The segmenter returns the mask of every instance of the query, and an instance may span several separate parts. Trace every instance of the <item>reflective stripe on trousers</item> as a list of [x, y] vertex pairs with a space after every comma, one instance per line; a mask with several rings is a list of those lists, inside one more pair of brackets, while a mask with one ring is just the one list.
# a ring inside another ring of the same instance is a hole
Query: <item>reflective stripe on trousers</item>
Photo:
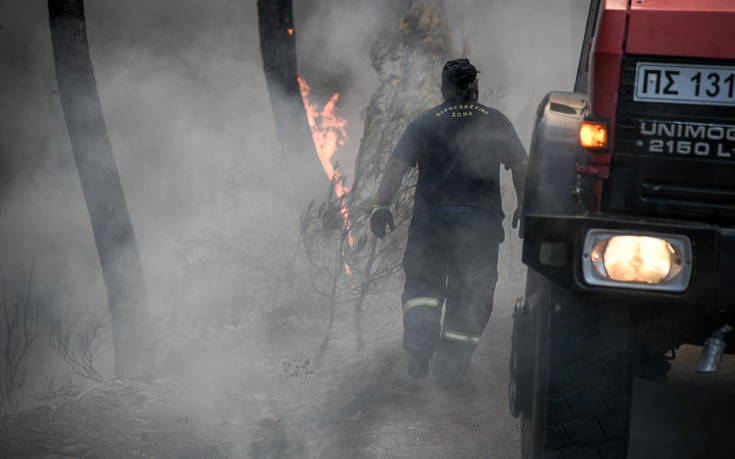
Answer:
[[405, 315], [410, 309], [421, 306], [437, 307], [441, 306], [440, 305], [439, 299], [434, 297], [416, 297], [408, 300], [403, 306], [403, 315]]
[[444, 329], [443, 338], [453, 341], [460, 342], [464, 342], [468, 343], [477, 344], [480, 342], [480, 336], [475, 334], [466, 333], [448, 329]]

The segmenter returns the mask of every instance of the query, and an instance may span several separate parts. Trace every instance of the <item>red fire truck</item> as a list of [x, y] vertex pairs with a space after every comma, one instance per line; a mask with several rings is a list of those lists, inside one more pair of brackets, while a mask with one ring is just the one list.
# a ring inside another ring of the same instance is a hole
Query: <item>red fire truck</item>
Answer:
[[735, 352], [735, 294], [735, 0], [592, 0], [574, 92], [552, 92], [540, 103], [533, 135], [525, 197], [523, 260], [528, 267], [525, 297], [516, 302], [511, 363], [510, 403], [513, 414], [521, 417], [523, 458], [556, 457], [624, 458], [627, 452], [633, 376], [662, 381], [680, 344], [688, 343], [704, 346], [698, 371], [716, 372], [723, 352]]

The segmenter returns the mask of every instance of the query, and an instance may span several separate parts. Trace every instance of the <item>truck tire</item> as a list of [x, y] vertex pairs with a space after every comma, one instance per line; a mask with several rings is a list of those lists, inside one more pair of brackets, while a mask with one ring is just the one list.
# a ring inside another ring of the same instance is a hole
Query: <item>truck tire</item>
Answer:
[[562, 290], [543, 276], [529, 269], [529, 286], [532, 291], [530, 314], [535, 322], [535, 339], [533, 362], [533, 388], [521, 411], [521, 446], [523, 458], [625, 458], [627, 453], [632, 378], [627, 357], [628, 341], [628, 315], [624, 308], [612, 305], [590, 304]]

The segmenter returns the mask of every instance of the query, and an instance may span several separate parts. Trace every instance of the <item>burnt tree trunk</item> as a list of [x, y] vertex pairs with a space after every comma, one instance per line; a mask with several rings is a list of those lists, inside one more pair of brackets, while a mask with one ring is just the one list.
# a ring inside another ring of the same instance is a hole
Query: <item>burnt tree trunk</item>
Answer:
[[83, 0], [48, 0], [48, 8], [58, 87], [65, 120], [99, 256], [108, 298], [113, 335], [116, 375], [141, 375], [152, 361], [148, 328], [148, 304], [142, 269], [132, 224], [126, 204], [118, 172], [104, 122], [87, 41]]
[[286, 167], [293, 185], [295, 195], [305, 199], [321, 198], [330, 184], [322, 169], [315, 148], [299, 86], [297, 65], [296, 46], [292, 6], [292, 0], [257, 0], [259, 31], [263, 67], [268, 89], [275, 123], [275, 130], [281, 149], [283, 163]]

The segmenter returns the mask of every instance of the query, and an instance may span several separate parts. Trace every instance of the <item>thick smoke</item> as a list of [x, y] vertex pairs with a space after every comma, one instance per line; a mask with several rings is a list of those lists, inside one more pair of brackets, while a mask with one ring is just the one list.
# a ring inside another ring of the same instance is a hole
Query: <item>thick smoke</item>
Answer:
[[[247, 219], [266, 219], [282, 206], [252, 197], [233, 196], [242, 186], [277, 201], [280, 185], [274, 151], [273, 121], [261, 67], [254, 2], [188, 0], [173, 2], [89, 2], [86, 7], [90, 45], [107, 126], [141, 247], [153, 304], [163, 304], [170, 283], [180, 272], [180, 260], [171, 257], [178, 242], [192, 238], [207, 223], [219, 220], [234, 208], [254, 206]], [[5, 241], [15, 241], [4, 252], [4, 262], [15, 271], [36, 256], [44, 259], [35, 268], [50, 271], [37, 274], [37, 283], [60, 283], [52, 295], [60, 303], [58, 295], [89, 294], [89, 282], [100, 284], [96, 257], [57, 95], [44, 2], [22, 5], [7, 1], [3, 7], [3, 88], [3, 196]], [[542, 7], [529, 2], [502, 3], [464, 0], [445, 7], [458, 49], [463, 41], [469, 44], [469, 55], [481, 70], [481, 98], [506, 110], [524, 141], [528, 141], [535, 104], [547, 90], [568, 88], [573, 78], [585, 7], [578, 0], [576, 11], [564, 0]], [[350, 122], [350, 141], [339, 153], [340, 164], [350, 170], [361, 134], [360, 114], [378, 84], [368, 56], [372, 40], [387, 21], [396, 21], [399, 8], [386, 1], [365, 5], [360, 2], [295, 2], [300, 72], [311, 83], [317, 100], [325, 101], [334, 91], [341, 94], [339, 109]], [[59, 272], [49, 257], [62, 258], [71, 272]], [[79, 277], [80, 265], [91, 274]]]
[[[323, 329], [324, 311], [307, 281], [292, 269], [298, 243], [299, 209], [286, 199], [289, 184], [281, 169], [258, 39], [256, 1], [234, 0], [86, 1], [88, 36], [103, 112], [136, 233], [160, 347], [157, 356], [161, 374], [208, 375], [197, 396], [214, 417], [229, 394], [249, 393], [258, 402], [263, 386], [298, 387], [311, 379], [307, 362]], [[0, 277], [10, 290], [26, 281], [33, 264], [33, 293], [47, 321], [67, 311], [104, 312], [108, 307], [97, 254], [68, 139], [56, 86], [45, 1], [0, 3], [0, 114], [0, 237], [2, 241]], [[516, 1], [451, 0], [444, 8], [457, 50], [463, 49], [482, 72], [480, 101], [504, 109], [527, 146], [537, 102], [550, 90], [572, 88], [588, 1], [584, 0]], [[339, 111], [348, 119], [350, 140], [336, 156], [350, 179], [363, 128], [361, 114], [379, 83], [370, 61], [370, 47], [382, 28], [396, 23], [406, 3], [384, 0], [372, 2], [307, 0], [294, 2], [300, 74], [312, 85], [314, 101], [323, 104], [335, 91], [340, 93]], [[341, 383], [343, 364], [367, 361], [348, 381], [357, 381], [361, 403], [377, 403], [370, 392], [388, 382], [399, 384], [394, 367], [401, 365], [399, 297], [374, 295], [366, 356], [352, 353], [348, 324], [331, 349], [332, 365], [320, 372], [333, 394], [325, 408], [301, 407], [302, 420], [327, 419], [326, 424], [368, 408], [348, 405], [352, 388]], [[242, 366], [213, 374], [212, 342], [230, 343], [233, 334], [250, 343], [254, 336], [264, 344], [240, 355]], [[29, 377], [40, 377], [47, 367], [61, 364], [40, 338]], [[335, 456], [345, 441], [332, 439], [312, 448], [308, 454]], [[496, 305], [498, 324], [492, 325], [507, 335], [509, 303]], [[99, 355], [99, 366], [105, 378], [111, 378], [111, 351]], [[498, 410], [504, 410], [503, 372], [493, 399]], [[505, 300], [519, 293], [519, 283], [497, 287]], [[513, 423], [504, 411], [498, 413], [512, 442]], [[254, 417], [268, 418], [279, 409], [268, 403]], [[282, 357], [296, 369], [297, 378], [283, 372]], [[503, 205], [516, 205], [511, 186]], [[506, 258], [519, 258], [517, 239]], [[340, 311], [338, 320], [349, 324], [349, 311]], [[504, 354], [492, 366], [505, 371]], [[229, 438], [244, 450], [248, 439]], [[316, 387], [305, 392], [320, 397]], [[382, 414], [370, 421], [380, 424]]]

